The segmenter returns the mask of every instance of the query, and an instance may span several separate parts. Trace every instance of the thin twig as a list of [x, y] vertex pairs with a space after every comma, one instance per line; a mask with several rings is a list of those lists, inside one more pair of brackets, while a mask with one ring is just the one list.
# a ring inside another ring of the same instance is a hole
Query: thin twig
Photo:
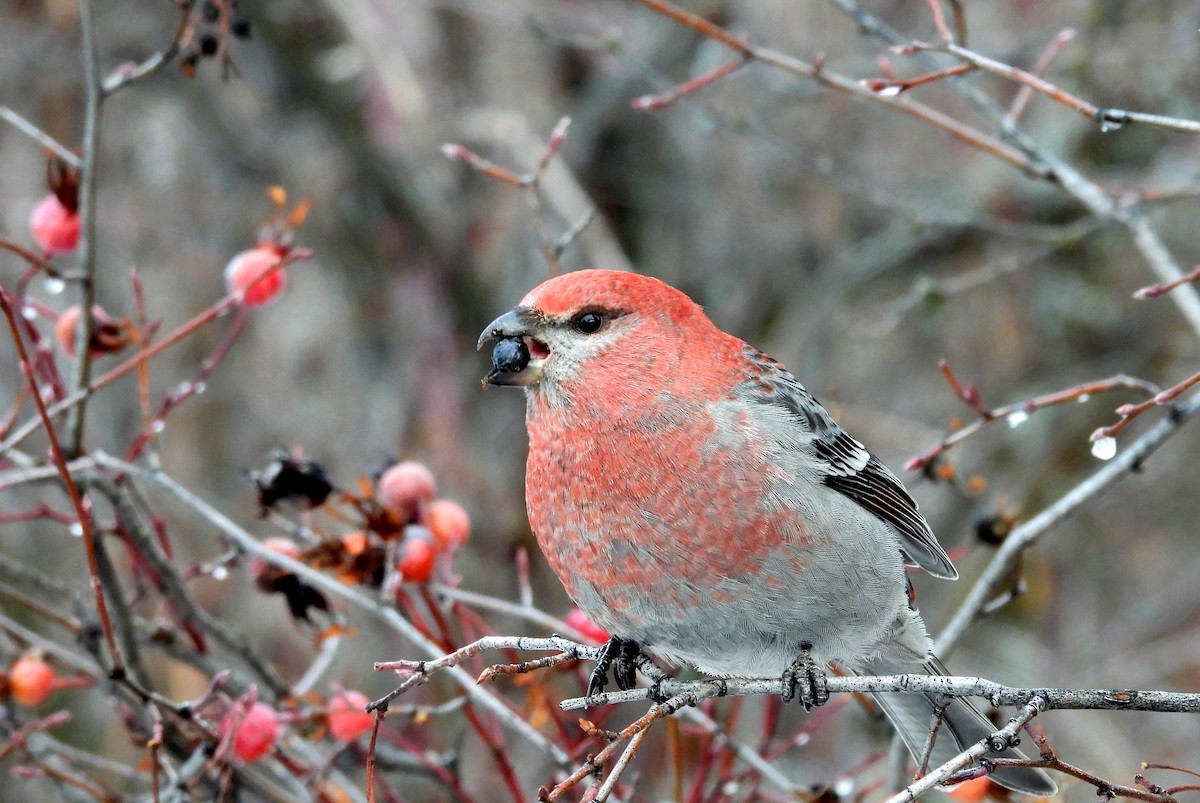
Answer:
[[0, 105], [0, 117], [53, 153], [73, 168], [78, 170], [80, 166], [80, 160], [79, 156], [21, 115], [7, 105]]
[[167, 47], [137, 64], [123, 65], [101, 82], [102, 94], [109, 96], [122, 89], [153, 75], [169, 64], [179, 52], [182, 39], [188, 29], [195, 0], [176, 0], [180, 15], [175, 31]]
[[961, 383], [945, 360], [939, 360], [939, 367], [957, 397], [977, 412], [978, 418], [948, 435], [937, 445], [905, 462], [905, 471], [925, 469], [948, 450], [972, 436], [987, 424], [1000, 420], [1007, 420], [1011, 426], [1018, 426], [1034, 412], [1048, 407], [1089, 400], [1094, 395], [1122, 390], [1135, 390], [1151, 394], [1159, 394], [1159, 388], [1143, 380], [1123, 375], [1081, 383], [1072, 387], [994, 408], [984, 405], [974, 385]]
[[[72, 386], [77, 392], [89, 386], [92, 364], [91, 342], [95, 325], [93, 306], [95, 302], [96, 244], [98, 229], [96, 217], [97, 178], [104, 97], [99, 72], [99, 57], [95, 34], [92, 0], [78, 0], [85, 95], [84, 130], [79, 172], [79, 205], [80, 237], [78, 245], [78, 255], [81, 278], [79, 284], [80, 311], [75, 342], [80, 344]], [[82, 453], [87, 402], [86, 396], [69, 412], [66, 431], [67, 452], [72, 459]]]
[[796, 75], [812, 79], [827, 87], [901, 112], [941, 129], [952, 137], [1003, 160], [1029, 174], [1041, 177], [1043, 172], [1040, 166], [1016, 148], [981, 132], [933, 108], [904, 96], [897, 96], [873, 91], [858, 81], [773, 49], [752, 45], [732, 35], [714, 23], [662, 0], [637, 0], [643, 5], [660, 14], [723, 44], [742, 56]]
[[928, 51], [949, 53], [981, 69], [1017, 82], [1056, 101], [1061, 104], [1100, 124], [1102, 131], [1114, 131], [1132, 123], [1140, 123], [1188, 133], [1200, 133], [1200, 121], [1101, 107], [1065, 91], [1035, 74], [982, 55], [957, 44], [934, 45], [916, 42], [910, 46], [913, 52]]
[[[1058, 33], [1047, 46], [1035, 64], [1032, 70], [1033, 74], [1039, 76], [1043, 73], [1062, 50], [1075, 37], [1075, 29], [1065, 28]], [[1021, 117], [1033, 91], [1032, 87], [1022, 83], [1015, 95], [1007, 114], [1007, 120], [1014, 125]]]
[[[117, 673], [123, 672], [123, 662], [115, 640], [104, 591], [99, 578], [94, 527], [90, 503], [82, 496], [67, 467], [67, 462], [45, 404], [38, 389], [31, 386], [32, 394], [40, 422], [44, 429], [50, 446], [51, 458], [58, 471], [75, 511], [86, 555], [95, 603], [103, 634], [112, 662], [112, 672]], [[16, 314], [7, 291], [0, 287], [0, 307], [8, 323], [21, 367], [27, 382], [33, 383], [32, 371], [27, 351], [16, 320]]]
[[961, 770], [980, 760], [993, 751], [993, 742], [1000, 745], [1012, 744], [1020, 730], [1044, 708], [1042, 697], [1035, 697], [1026, 704], [1018, 715], [1014, 717], [1002, 728], [988, 738], [974, 744], [969, 748], [888, 799], [885, 803], [910, 803]]

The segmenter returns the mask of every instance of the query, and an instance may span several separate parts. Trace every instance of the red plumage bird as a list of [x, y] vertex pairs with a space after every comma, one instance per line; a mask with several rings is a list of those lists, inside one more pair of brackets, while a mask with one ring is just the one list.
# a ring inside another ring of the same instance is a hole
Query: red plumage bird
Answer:
[[[940, 671], [924, 623], [908, 599], [905, 565], [918, 565], [937, 577], [956, 579], [957, 573], [901, 482], [859, 442], [850, 436], [780, 363], [715, 326], [689, 297], [656, 279], [625, 272], [590, 270], [561, 275], [540, 285], [485, 329], [478, 345], [498, 340], [489, 383], [525, 387], [529, 440], [526, 491], [530, 524], [551, 566], [579, 607], [614, 636], [614, 647], [632, 642], [716, 676], [775, 677], [833, 660], [849, 671], [877, 674]], [[927, 740], [935, 701], [923, 694], [883, 694], [878, 701], [914, 755], [920, 756]], [[934, 767], [992, 732], [990, 724], [962, 699], [948, 707], [930, 761]], [[1035, 795], [1052, 795], [1056, 785], [1038, 768], [1001, 768], [990, 776], [1005, 787]], [[616, 678], [623, 687], [633, 682], [628, 668]], [[1024, 757], [1010, 748], [997, 756]]]

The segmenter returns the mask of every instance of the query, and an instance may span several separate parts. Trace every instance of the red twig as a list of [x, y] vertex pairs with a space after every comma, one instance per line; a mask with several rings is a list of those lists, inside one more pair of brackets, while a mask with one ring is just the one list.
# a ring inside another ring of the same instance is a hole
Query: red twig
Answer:
[[514, 186], [521, 187], [526, 185], [521, 175], [502, 167], [480, 156], [464, 146], [456, 143], [448, 143], [441, 146], [442, 154], [448, 158], [465, 163], [475, 170], [491, 178]]
[[748, 43], [734, 36], [719, 26], [699, 16], [686, 11], [662, 0], [638, 0], [644, 5], [659, 14], [675, 21], [705, 36], [721, 43], [748, 59], [755, 58], [754, 52]]
[[961, 384], [945, 359], [940, 359], [937, 366], [958, 398], [970, 406], [985, 420], [991, 420], [996, 416], [983, 404], [977, 389], [972, 383]]
[[890, 78], [886, 79], [864, 79], [861, 83], [871, 90], [886, 96], [892, 96], [897, 95], [914, 87], [938, 81], [946, 78], [965, 74], [976, 70], [976, 66], [969, 64], [960, 64], [955, 66], [909, 79]]
[[[103, 635], [112, 660], [111, 674], [116, 678], [124, 674], [123, 660], [117, 646], [100, 577], [90, 502], [81, 495], [66, 464], [66, 460], [45, 403], [36, 387], [31, 387], [31, 394], [36, 406], [41, 424], [45, 431], [50, 447], [52, 461], [58, 471], [76, 514], [77, 521], [80, 527], [91, 580], [91, 586]], [[31, 365], [19, 328], [9, 294], [0, 287], [0, 306], [8, 323], [21, 368], [27, 382], [33, 382]]]
[[[128, 461], [134, 461], [150, 443], [154, 441], [168, 414], [181, 403], [203, 391], [206, 382], [228, 353], [244, 328], [249, 313], [245, 307], [238, 307], [234, 321], [229, 330], [211, 354], [203, 362], [192, 381], [185, 382], [174, 391], [166, 395], [158, 411], [145, 422], [142, 432], [137, 436], [124, 457]], [[148, 364], [144, 362], [139, 366], [140, 385], [148, 389], [148, 379], [145, 375]]]
[[928, 0], [935, 26], [943, 42], [950, 44], [954, 42], [954, 36], [951, 32], [946, 22], [939, 0]]
[[707, 72], [681, 83], [667, 92], [656, 95], [645, 95], [635, 99], [630, 102], [631, 107], [637, 110], [648, 111], [662, 109], [674, 103], [682, 97], [695, 92], [736, 71], [748, 63], [748, 59], [744, 55], [733, 60], [726, 62]]
[[366, 796], [369, 803], [375, 803], [376, 799], [375, 790], [376, 760], [376, 749], [378, 733], [386, 713], [386, 709], [381, 708], [374, 711], [374, 720], [368, 746], [366, 764]]
[[15, 253], [35, 268], [46, 273], [50, 277], [66, 281], [76, 278], [63, 273], [51, 262], [26, 248], [6, 239], [0, 238], [0, 248]]
[[[1075, 36], [1075, 29], [1065, 28], [1058, 33], [1047, 46], [1033, 67], [1032, 74], [1040, 76], [1049, 66], [1052, 61]], [[1033, 91], [1030, 86], [1022, 84], [1014, 97], [1006, 118], [1009, 123], [1016, 123], [1021, 116]]]
[[[1159, 389], [1145, 381], [1123, 375], [1087, 382], [1065, 389], [996, 408], [989, 408], [983, 404], [976, 388], [971, 383], [964, 384], [960, 382], [945, 360], [940, 360], [939, 366], [956, 396], [974, 410], [980, 418], [953, 432], [931, 449], [908, 460], [904, 465], [904, 470], [916, 470], [925, 469], [949, 449], [971, 436], [985, 425], [998, 419], [1008, 419], [1011, 425], [1016, 426], [1030, 414], [1042, 408], [1059, 405], [1074, 401], [1084, 401], [1096, 394], [1128, 389], [1157, 394]], [[1093, 440], [1097, 440], [1097, 435], [1093, 433]]]
[[544, 173], [554, 155], [561, 149], [570, 125], [570, 117], [562, 117], [550, 135], [534, 170], [522, 174], [495, 164], [460, 144], [450, 143], [442, 145], [441, 150], [446, 157], [462, 162], [488, 177], [525, 190], [527, 199], [534, 213], [533, 222], [538, 234], [539, 241], [551, 278], [562, 272], [558, 257], [590, 221], [591, 213], [586, 214], [577, 224], [570, 227], [557, 241], [550, 234], [545, 220], [539, 195], [539, 186]]
[[1132, 295], [1136, 299], [1143, 300], [1157, 297], [1163, 295], [1180, 286], [1200, 280], [1200, 265], [1197, 265], [1187, 274], [1174, 281], [1147, 286], [1139, 289]]
[[1089, 439], [1094, 442], [1113, 437], [1121, 431], [1136, 418], [1150, 409], [1168, 404], [1184, 392], [1200, 382], [1200, 373], [1196, 373], [1172, 387], [1158, 393], [1154, 397], [1138, 404], [1128, 404], [1118, 407], [1115, 412], [1120, 420], [1109, 426], [1099, 428], [1093, 432]]

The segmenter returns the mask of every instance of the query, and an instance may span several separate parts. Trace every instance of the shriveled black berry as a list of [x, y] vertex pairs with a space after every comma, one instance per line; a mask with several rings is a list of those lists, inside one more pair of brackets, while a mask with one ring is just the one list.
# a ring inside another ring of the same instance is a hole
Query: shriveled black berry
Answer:
[[200, 54], [207, 57], [214, 55], [217, 51], [219, 46], [219, 40], [215, 33], [211, 32], [203, 32], [198, 39], [198, 46]]
[[260, 511], [263, 515], [280, 501], [286, 499], [305, 509], [320, 507], [334, 490], [322, 467], [314, 461], [303, 458], [295, 458], [282, 451], [272, 453], [272, 460], [263, 470], [249, 472], [258, 489]]
[[497, 341], [493, 349], [491, 361], [494, 371], [500, 373], [518, 373], [527, 367], [530, 359], [529, 351], [524, 341], [519, 338], [505, 338]]
[[1012, 531], [1015, 522], [1011, 517], [997, 513], [980, 516], [973, 523], [976, 537], [982, 542], [989, 545], [996, 546], [1002, 543]]
[[251, 24], [249, 19], [240, 13], [233, 15], [230, 21], [230, 32], [236, 37], [242, 39], [249, 39], [251, 35]]

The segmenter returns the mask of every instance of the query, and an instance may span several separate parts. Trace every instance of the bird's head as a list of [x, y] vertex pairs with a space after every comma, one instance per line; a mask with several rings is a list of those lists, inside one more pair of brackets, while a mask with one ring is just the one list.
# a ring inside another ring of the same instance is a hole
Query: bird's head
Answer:
[[588, 375], [596, 379], [618, 371], [628, 380], [652, 383], [655, 375], [676, 364], [694, 334], [715, 329], [698, 306], [681, 292], [656, 279], [628, 272], [607, 270], [583, 270], [560, 275], [533, 289], [517, 306], [488, 325], [479, 338], [478, 348], [493, 342], [493, 370], [484, 380], [487, 384], [524, 387], [534, 391], [550, 386], [562, 390]]

